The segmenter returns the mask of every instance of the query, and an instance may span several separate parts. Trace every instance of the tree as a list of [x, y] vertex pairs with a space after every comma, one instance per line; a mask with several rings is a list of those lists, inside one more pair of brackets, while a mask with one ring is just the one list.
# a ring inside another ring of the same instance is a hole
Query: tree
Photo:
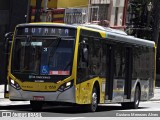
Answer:
[[159, 68], [160, 64], [160, 49], [159, 34], [160, 20], [160, 12], [159, 14], [160, 8], [160, 0], [154, 0], [153, 3], [152, 17], [153, 17], [152, 32], [152, 41], [156, 41], [155, 42], [157, 46], [157, 50], [156, 63], [156, 74], [157, 72], [156, 79], [156, 85], [159, 86], [160, 84], [160, 78], [157, 76], [160, 75], [160, 66]]
[[151, 11], [148, 11], [147, 7], [148, 5], [151, 1], [152, 0], [129, 0], [128, 9], [128, 23], [127, 28], [128, 28], [127, 30], [128, 34], [138, 37], [138, 38], [149, 39], [151, 40], [151, 26], [150, 22], [148, 18], [152, 18], [150, 16]]
[[157, 50], [156, 63], [156, 74], [157, 72], [156, 79], [156, 85], [159, 86], [159, 82], [160, 78], [158, 77], [160, 74], [160, 68], [159, 70], [160, 62], [160, 48], [159, 35], [160, 21], [160, 12], [159, 14], [160, 8], [160, 0], [153, 0], [153, 6], [152, 15], [153, 19], [152, 28], [152, 41], [153, 41], [155, 42], [157, 46]]
[[[131, 12], [131, 16], [133, 16], [137, 19], [133, 19], [133, 17], [130, 17], [132, 19], [128, 19], [130, 20], [129, 26], [130, 25], [132, 26], [128, 29], [131, 31], [129, 31], [131, 35], [135, 35], [136, 37], [143, 38], [151, 40], [155, 42], [157, 47], [156, 64], [156, 71], [157, 75], [156, 82], [157, 87], [159, 83], [160, 86], [160, 77], [157, 76], [160, 76], [160, 46], [159, 37], [160, 31], [159, 33], [160, 25], [160, 12], [159, 14], [160, 8], [160, 0], [129, 0], [129, 3], [132, 5], [130, 10]], [[152, 9], [149, 10], [149, 5], [151, 5], [153, 6]], [[139, 11], [136, 9], [139, 7]], [[131, 28], [132, 30], [132, 31], [130, 30]], [[139, 6], [138, 5], [139, 3]], [[134, 7], [135, 6], [137, 7]]]
[[152, 41], [156, 41], [155, 42], [157, 45], [158, 46], [159, 31], [160, 23], [160, 12], [159, 14], [160, 8], [160, 0], [153, 0], [153, 6], [152, 15], [153, 19], [152, 30]]

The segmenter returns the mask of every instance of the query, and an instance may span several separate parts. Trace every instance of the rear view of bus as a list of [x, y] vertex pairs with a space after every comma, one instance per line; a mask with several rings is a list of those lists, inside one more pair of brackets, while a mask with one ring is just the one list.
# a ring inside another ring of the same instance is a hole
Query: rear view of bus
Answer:
[[42, 106], [43, 101], [58, 101], [75, 103], [75, 96], [73, 84], [73, 77], [71, 76], [72, 72], [74, 53], [75, 37], [76, 33], [76, 29], [72, 28], [69, 28], [61, 26], [51, 26], [31, 25], [27, 24], [27, 25], [24, 24], [17, 26], [15, 33], [14, 40], [12, 47], [12, 51], [8, 77], [9, 81], [9, 96], [10, 100], [30, 100], [33, 110], [39, 110]]

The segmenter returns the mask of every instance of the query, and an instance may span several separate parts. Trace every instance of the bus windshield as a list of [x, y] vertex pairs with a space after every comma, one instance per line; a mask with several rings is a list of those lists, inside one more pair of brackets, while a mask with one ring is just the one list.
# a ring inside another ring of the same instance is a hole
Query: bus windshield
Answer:
[[24, 37], [18, 38], [18, 36], [15, 40], [14, 53], [14, 58], [12, 63], [14, 64], [12, 67], [13, 72], [28, 73], [44, 75], [68, 75], [71, 73], [71, 69], [73, 56], [73, 50], [74, 38], [64, 38], [66, 37], [58, 38], [60, 37], [37, 38], [39, 37], [31, 38]]
[[13, 52], [12, 65], [12, 72], [14, 73], [18, 73], [34, 75], [69, 75], [71, 74], [71, 70], [73, 59], [73, 51], [75, 38], [73, 37], [38, 37], [26, 36], [22, 36], [20, 37], [16, 37], [15, 40]]

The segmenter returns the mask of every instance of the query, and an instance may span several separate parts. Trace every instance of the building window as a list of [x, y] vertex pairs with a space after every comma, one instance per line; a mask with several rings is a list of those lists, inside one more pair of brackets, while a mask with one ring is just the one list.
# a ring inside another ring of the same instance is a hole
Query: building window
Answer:
[[91, 22], [94, 21], [108, 20], [108, 13], [109, 5], [107, 4], [92, 4], [92, 7], [90, 9], [90, 20]]

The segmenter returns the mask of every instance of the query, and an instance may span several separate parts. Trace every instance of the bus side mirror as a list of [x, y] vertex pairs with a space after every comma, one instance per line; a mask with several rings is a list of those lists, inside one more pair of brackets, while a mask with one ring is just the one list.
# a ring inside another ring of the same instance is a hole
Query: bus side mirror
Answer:
[[88, 49], [89, 48], [85, 47], [83, 49], [83, 58], [85, 62], [88, 62]]
[[88, 54], [89, 54], [88, 51], [88, 44], [85, 43], [85, 41], [81, 41], [83, 42], [80, 42], [79, 47], [79, 55], [78, 59], [79, 63], [79, 68], [87, 68], [88, 64], [88, 57], [89, 59]]
[[80, 41], [80, 48], [81, 50], [79, 51], [83, 52], [80, 54], [82, 54], [81, 58], [82, 56], [82, 61], [84, 62], [88, 62], [88, 45], [85, 41], [84, 39], [81, 43]]
[[[10, 53], [10, 49], [12, 41], [13, 36], [13, 32], [8, 32], [10, 33], [6, 33], [4, 39], [5, 40], [4, 43], [4, 52], [5, 54], [9, 54]], [[9, 57], [9, 56], [8, 55], [8, 57]], [[7, 57], [7, 59], [8, 59], [8, 58]]]

